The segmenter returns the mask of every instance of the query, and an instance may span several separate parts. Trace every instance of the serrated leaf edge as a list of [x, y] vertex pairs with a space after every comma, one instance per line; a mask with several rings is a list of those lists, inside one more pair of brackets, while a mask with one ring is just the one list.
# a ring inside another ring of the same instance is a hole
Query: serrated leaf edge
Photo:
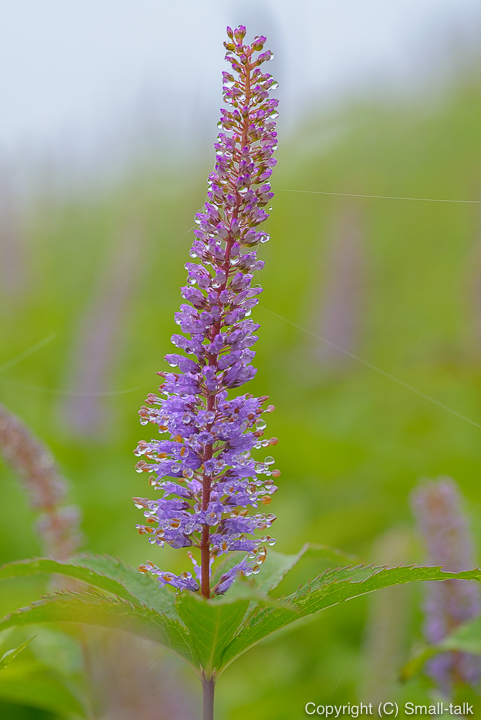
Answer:
[[[334, 601], [331, 605], [302, 615], [304, 609], [299, 601], [291, 602], [299, 591], [307, 588], [302, 597], [306, 597], [311, 591], [311, 587], [314, 582], [320, 580], [328, 574], [332, 574], [341, 570], [373, 569], [374, 571], [362, 580], [355, 580], [347, 578], [341, 580], [334, 578], [312, 592], [316, 593], [336, 585], [361, 585], [387, 570], [412, 569], [436, 570], [446, 575], [445, 580], [433, 580], [429, 578], [424, 579], [404, 580], [391, 585], [404, 584], [411, 582], [443, 582], [449, 579], [464, 579], [481, 582], [481, 578], [464, 578], [463, 576], [476, 571], [481, 572], [479, 567], [466, 571], [455, 572], [444, 570], [444, 566], [420, 566], [415, 564], [407, 565], [399, 565], [392, 567], [385, 565], [380, 566], [359, 564], [355, 566], [340, 567], [335, 569], [329, 568], [311, 581], [300, 588], [294, 594], [280, 598], [289, 604], [288, 609], [298, 616], [290, 622], [294, 622], [327, 609], [341, 603], [384, 588], [375, 588], [361, 592], [349, 598]], [[254, 627], [260, 623], [265, 615], [269, 612], [269, 608], [256, 606], [246, 617], [239, 630], [225, 649], [224, 654], [228, 649], [244, 631]], [[283, 627], [274, 630], [267, 635], [254, 642], [229, 660], [227, 664], [221, 668], [220, 672], [224, 671], [232, 662], [249, 649], [282, 628]]]
[[[0, 567], [0, 572], [10, 567], [33, 566], [37, 563], [44, 561], [52, 562], [61, 567], [55, 570], [45, 571], [40, 569], [37, 573], [33, 572], [30, 574], [57, 574], [76, 579], [89, 585], [96, 586], [95, 577], [101, 578], [121, 588], [124, 595], [122, 595], [113, 589], [99, 588], [103, 591], [139, 606], [145, 606], [144, 601], [139, 598], [128, 589], [123, 582], [106, 574], [98, 570], [94, 570], [87, 565], [82, 565], [81, 560], [96, 559], [104, 559], [114, 563], [122, 567], [124, 571], [136, 573], [136, 569], [130, 566], [119, 559], [105, 554], [101, 555], [92, 555], [85, 553], [72, 557], [69, 561], [64, 561], [49, 557], [38, 557], [13, 561]], [[93, 575], [90, 581], [85, 579], [75, 577], [74, 573], [62, 572], [61, 570], [62, 566], [66, 570], [77, 567]], [[152, 580], [152, 590], [159, 589], [154, 580]], [[151, 606], [149, 609], [155, 612], [160, 612]], [[0, 581], [6, 579], [10, 579], [0, 577]], [[173, 619], [180, 620], [178, 617]]]
[[[32, 602], [27, 606], [15, 610], [0, 619], [0, 627], [5, 622], [18, 615], [25, 614], [36, 608], [44, 606], [58, 599], [75, 599], [87, 605], [91, 604], [92, 600], [100, 600], [108, 606], [109, 603], [114, 603], [120, 606], [125, 605], [134, 612], [141, 610], [163, 619], [168, 624], [178, 625], [180, 630], [187, 636], [186, 639], [192, 651], [192, 656], [195, 661], [197, 652], [192, 641], [190, 631], [180, 619], [173, 618], [168, 615], [159, 612], [143, 603], [135, 604], [119, 596], [107, 596], [100, 592], [93, 590], [79, 592], [65, 591], [58, 591], [50, 595], [41, 596], [38, 600]], [[197, 672], [198, 668], [192, 663], [170, 646], [166, 647], [172, 652], [180, 657], [190, 665]], [[60, 620], [59, 622], [71, 622], [75, 623], [75, 620], [69, 621]], [[139, 636], [147, 640], [144, 636]]]

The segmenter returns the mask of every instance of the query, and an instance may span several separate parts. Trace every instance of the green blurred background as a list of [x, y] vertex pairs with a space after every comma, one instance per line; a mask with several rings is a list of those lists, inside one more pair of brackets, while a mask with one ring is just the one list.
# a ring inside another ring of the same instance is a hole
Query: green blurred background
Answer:
[[[260, 251], [267, 264], [259, 279], [265, 289], [254, 318], [261, 323], [252, 393], [268, 394], [276, 407], [268, 428], [280, 441], [274, 456], [282, 475], [275, 501], [277, 550], [293, 553], [306, 541], [333, 545], [369, 561], [413, 562], [423, 560], [414, 532], [408, 494], [421, 477], [453, 476], [463, 491], [476, 543], [480, 543], [481, 379], [481, 206], [474, 203], [434, 202], [388, 198], [478, 199], [481, 187], [481, 78], [474, 64], [455, 73], [452, 82], [435, 97], [402, 97], [386, 103], [369, 98], [349, 100], [328, 113], [312, 113], [280, 145], [273, 183], [276, 194], [267, 229], [273, 239]], [[25, 202], [10, 196], [2, 210], [0, 286], [0, 400], [49, 445], [71, 484], [71, 499], [82, 508], [87, 551], [115, 555], [134, 565], [149, 559], [168, 569], [185, 568], [183, 552], [153, 550], [134, 530], [139, 518], [130, 497], [148, 494], [145, 477], [135, 473], [133, 451], [139, 438], [150, 439], [149, 430], [139, 425], [137, 412], [147, 393], [154, 390], [172, 332], [192, 236], [192, 217], [205, 201], [205, 179], [213, 164], [207, 147], [190, 162], [136, 164], [121, 180], [96, 187], [95, 192], [57, 194], [48, 184]], [[373, 630], [371, 599], [362, 598], [324, 612], [317, 620], [255, 648], [227, 671], [218, 689], [220, 719], [284, 720], [304, 717], [305, 702], [358, 702], [376, 664], [369, 641]], [[14, 475], [1, 464], [0, 561], [39, 555], [33, 515]], [[420, 587], [398, 597], [400, 620], [393, 625], [404, 660], [421, 638]], [[2, 586], [0, 609], [5, 612], [36, 597], [46, 586], [38, 580]], [[474, 425], [323, 342], [324, 337], [472, 420]], [[421, 676], [393, 689], [393, 697], [416, 701], [428, 698], [429, 682]], [[45, 711], [5, 705], [5, 718], [44, 718]], [[55, 337], [32, 355], [2, 371], [2, 366], [53, 333]], [[197, 680], [178, 667], [182, 691], [198, 699]], [[299, 573], [298, 582], [324, 568], [313, 562]], [[341, 194], [384, 196], [384, 198], [349, 197]]]

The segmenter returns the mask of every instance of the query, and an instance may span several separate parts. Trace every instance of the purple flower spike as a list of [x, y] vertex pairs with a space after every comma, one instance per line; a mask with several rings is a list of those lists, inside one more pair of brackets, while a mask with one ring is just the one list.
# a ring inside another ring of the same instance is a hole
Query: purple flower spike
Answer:
[[[413, 494], [412, 503], [418, 526], [425, 542], [429, 564], [443, 566], [447, 570], [456, 572], [470, 569], [475, 566], [473, 545], [466, 518], [462, 510], [459, 490], [451, 478], [446, 477], [424, 483]], [[481, 607], [478, 589], [475, 583], [462, 580], [448, 580], [444, 582], [427, 583], [428, 589], [424, 606], [425, 614], [424, 636], [432, 644], [438, 643], [460, 624], [480, 615]], [[428, 662], [427, 671], [445, 695], [449, 697], [454, 680], [458, 678], [471, 685], [477, 684], [481, 677], [481, 658], [468, 653], [451, 652], [438, 655]]]
[[[263, 533], [276, 519], [272, 513], [260, 512], [249, 516], [249, 508], [266, 510], [277, 488], [273, 480], [281, 474], [272, 468], [274, 458], [253, 459], [250, 451], [277, 444], [276, 438], [262, 440], [266, 424], [261, 415], [275, 410], [273, 406], [264, 407], [267, 397], [257, 398], [250, 394], [234, 396], [232, 390], [251, 380], [257, 371], [251, 365], [258, 326], [250, 317], [262, 288], [252, 285], [255, 270], [262, 269], [264, 262], [257, 260], [256, 247], [270, 238], [256, 227], [269, 216], [264, 209], [273, 196], [269, 179], [276, 161], [272, 156], [277, 146], [274, 118], [278, 101], [269, 97], [269, 90], [276, 86], [270, 74], [262, 74], [261, 64], [270, 59], [269, 51], [258, 55], [266, 40], [258, 36], [251, 45], [244, 45], [245, 27], [228, 28], [227, 57], [233, 72], [223, 72], [225, 109], [221, 110], [215, 169], [208, 178], [208, 199], [202, 212], [196, 213], [196, 236], [189, 254], [193, 261], [186, 264], [187, 286], [180, 289], [184, 301], [174, 319], [182, 332], [171, 337], [177, 351], [165, 357], [173, 371], [162, 372], [161, 398], [151, 393], [140, 412], [141, 424], [156, 424], [163, 438], [139, 443], [137, 471], [151, 473], [150, 484], [163, 492], [160, 500], [133, 498], [137, 507], [145, 512], [146, 524], [137, 526], [140, 533], [148, 535], [150, 544], [197, 550], [200, 564], [191, 555], [197, 580], [188, 572], [177, 576], [148, 563], [139, 569], [158, 576], [161, 584], [201, 593], [205, 597], [225, 593], [239, 573], [256, 575], [266, 556], [266, 547], [276, 541]], [[246, 553], [245, 558], [222, 576], [216, 586], [211, 589], [211, 567], [216, 558], [232, 551]]]

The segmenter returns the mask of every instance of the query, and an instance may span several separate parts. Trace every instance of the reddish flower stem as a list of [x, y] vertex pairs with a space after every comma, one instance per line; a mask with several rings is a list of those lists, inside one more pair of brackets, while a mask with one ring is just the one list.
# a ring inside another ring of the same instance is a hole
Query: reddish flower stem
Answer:
[[[209, 539], [210, 529], [208, 525], [203, 525], [200, 544], [201, 554], [201, 594], [206, 598], [210, 598], [210, 543]], [[226, 242], [225, 262], [223, 266], [226, 278], [224, 282], [217, 290], [217, 296], [226, 288], [231, 267], [230, 262], [231, 251], [235, 238], [229, 231]], [[211, 486], [212, 480], [211, 476], [204, 471], [203, 476], [202, 510], [206, 510], [210, 501]], [[245, 100], [247, 108], [251, 100], [251, 91], [250, 87], [251, 79], [250, 74], [255, 65], [248, 62], [245, 69]], [[243, 121], [241, 145], [245, 147], [248, 141], [249, 115]], [[231, 221], [237, 219], [242, 199], [240, 193], [236, 190], [236, 201], [233, 209]], [[210, 393], [207, 397], [207, 410], [216, 412], [216, 393]], [[211, 327], [210, 341], [221, 331], [221, 319]], [[204, 457], [204, 462], [211, 459], [213, 455], [213, 445], [207, 445]], [[214, 355], [209, 355], [208, 364], [217, 368], [218, 358]]]

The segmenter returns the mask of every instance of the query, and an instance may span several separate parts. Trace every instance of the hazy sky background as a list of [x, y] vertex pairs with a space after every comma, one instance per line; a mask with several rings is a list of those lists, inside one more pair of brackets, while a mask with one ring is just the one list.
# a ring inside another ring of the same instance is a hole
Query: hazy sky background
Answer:
[[245, 22], [253, 33], [266, 33], [277, 56], [268, 69], [279, 77], [283, 116], [291, 122], [314, 100], [329, 102], [347, 92], [377, 85], [397, 87], [417, 78], [432, 61], [434, 49], [445, 35], [468, 33], [481, 22], [480, 0], [243, 0], [76, 0], [0, 0], [0, 82], [1, 92], [0, 157], [30, 156], [48, 149], [76, 157], [94, 157], [119, 142], [162, 130], [177, 140], [183, 131], [191, 139], [216, 120], [219, 108], [225, 25]]

